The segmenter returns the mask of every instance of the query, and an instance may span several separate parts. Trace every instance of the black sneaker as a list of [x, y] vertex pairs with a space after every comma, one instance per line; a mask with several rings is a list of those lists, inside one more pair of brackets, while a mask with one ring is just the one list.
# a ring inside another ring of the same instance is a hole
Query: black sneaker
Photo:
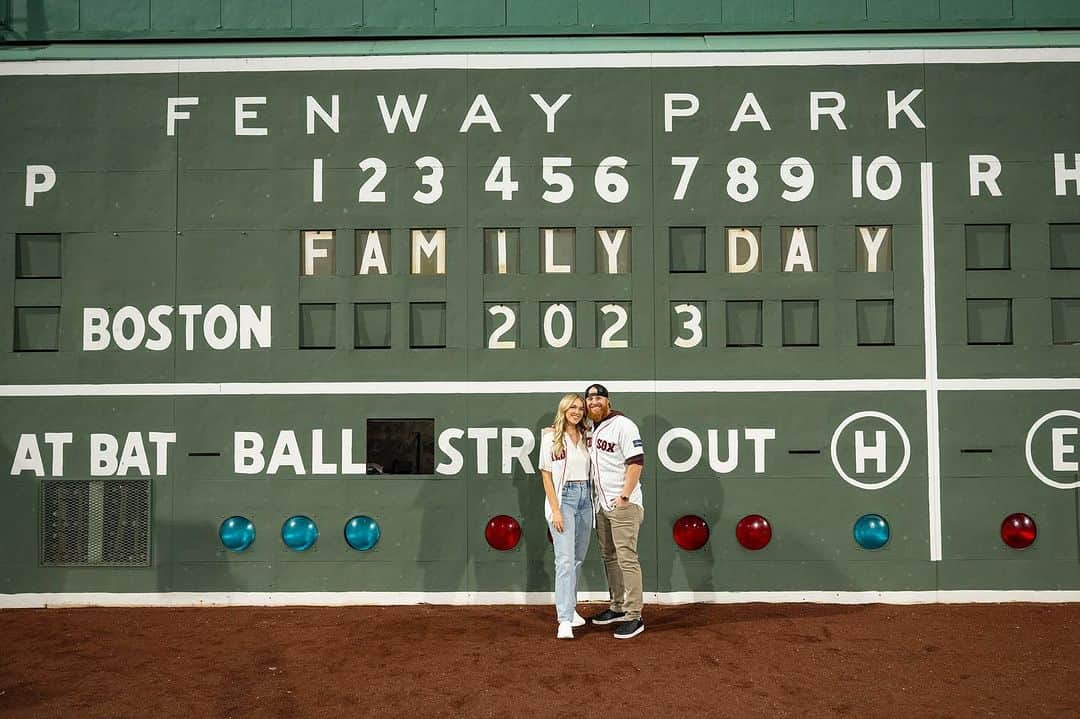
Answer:
[[625, 612], [616, 612], [610, 609], [607, 609], [596, 615], [592, 616], [590, 620], [593, 625], [606, 625], [618, 622], [622, 622], [625, 616]]
[[645, 630], [645, 626], [643, 620], [639, 618], [635, 620], [625, 621], [615, 630], [614, 635], [615, 639], [628, 639], [638, 635]]

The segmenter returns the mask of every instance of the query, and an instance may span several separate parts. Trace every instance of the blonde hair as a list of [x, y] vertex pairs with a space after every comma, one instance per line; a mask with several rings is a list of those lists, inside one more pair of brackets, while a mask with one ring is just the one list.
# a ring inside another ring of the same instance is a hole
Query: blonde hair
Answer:
[[554, 435], [553, 440], [553, 457], [557, 457], [562, 454], [565, 448], [566, 416], [566, 412], [575, 401], [581, 401], [583, 412], [582, 420], [577, 425], [579, 435], [582, 439], [586, 434], [585, 417], [585, 401], [579, 394], [570, 393], [563, 396], [558, 405], [553, 424]]

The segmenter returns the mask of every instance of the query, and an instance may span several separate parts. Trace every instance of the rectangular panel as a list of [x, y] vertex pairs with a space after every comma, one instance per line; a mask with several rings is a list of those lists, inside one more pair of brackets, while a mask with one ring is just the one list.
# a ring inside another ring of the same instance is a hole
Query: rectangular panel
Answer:
[[784, 346], [815, 346], [819, 344], [819, 303], [815, 300], [784, 300], [782, 304], [782, 337]]
[[446, 303], [430, 302], [417, 302], [410, 304], [410, 323], [409, 328], [410, 346], [414, 348], [438, 348], [446, 346]]
[[727, 331], [727, 344], [734, 347], [743, 346], [762, 346], [762, 301], [730, 301], [726, 303]]
[[15, 307], [14, 339], [13, 346], [15, 352], [29, 352], [58, 351], [59, 344], [60, 307], [42, 307]]
[[520, 271], [521, 237], [520, 228], [484, 228], [484, 273], [489, 274], [516, 274]]
[[354, 347], [358, 349], [383, 349], [391, 347], [391, 305], [387, 303], [356, 303], [354, 307]]
[[1006, 270], [1011, 268], [1010, 241], [1009, 225], [965, 225], [966, 247], [966, 270]]
[[1005, 345], [1012, 343], [1012, 299], [968, 299], [967, 304], [968, 344]]
[[336, 345], [336, 308], [334, 304], [318, 303], [300, 304], [299, 311], [300, 327], [299, 332], [299, 349], [333, 349]]
[[1080, 298], [1053, 298], [1051, 302], [1052, 331], [1053, 343], [1058, 344], [1075, 344], [1080, 343]]
[[857, 341], [859, 345], [870, 346], [891, 345], [895, 344], [894, 318], [894, 300], [857, 300], [856, 305]]
[[1080, 224], [1051, 224], [1049, 228], [1050, 240], [1050, 266], [1054, 269], [1080, 269]]
[[15, 278], [61, 278], [61, 234], [17, 234], [16, 239], [16, 255]]
[[706, 271], [706, 232], [704, 227], [671, 227], [669, 231], [669, 263], [670, 271], [674, 273], [702, 273]]

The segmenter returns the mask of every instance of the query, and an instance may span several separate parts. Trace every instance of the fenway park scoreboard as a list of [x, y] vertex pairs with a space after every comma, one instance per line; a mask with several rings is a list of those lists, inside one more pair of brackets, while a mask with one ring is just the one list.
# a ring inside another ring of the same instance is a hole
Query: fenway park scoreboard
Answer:
[[[808, 599], [876, 600], [1076, 596], [1080, 589], [1080, 49], [948, 50], [362, 56], [0, 62], [0, 289], [8, 308], [0, 313], [0, 508], [0, 592], [9, 604], [43, 601], [547, 601], [554, 580], [537, 469], [538, 439], [562, 394], [601, 380], [643, 433], [645, 518], [639, 550], [651, 600]], [[585, 565], [584, 590], [604, 597], [603, 567], [594, 546]]]

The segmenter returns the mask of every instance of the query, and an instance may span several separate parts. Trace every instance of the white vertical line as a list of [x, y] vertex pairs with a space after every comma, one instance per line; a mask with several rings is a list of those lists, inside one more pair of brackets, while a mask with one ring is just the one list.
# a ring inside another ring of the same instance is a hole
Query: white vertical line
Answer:
[[924, 332], [926, 385], [926, 404], [930, 557], [931, 561], [942, 561], [941, 499], [940, 484], [940, 445], [939, 428], [937, 342], [933, 196], [933, 170], [931, 162], [921, 162], [921, 180]]

